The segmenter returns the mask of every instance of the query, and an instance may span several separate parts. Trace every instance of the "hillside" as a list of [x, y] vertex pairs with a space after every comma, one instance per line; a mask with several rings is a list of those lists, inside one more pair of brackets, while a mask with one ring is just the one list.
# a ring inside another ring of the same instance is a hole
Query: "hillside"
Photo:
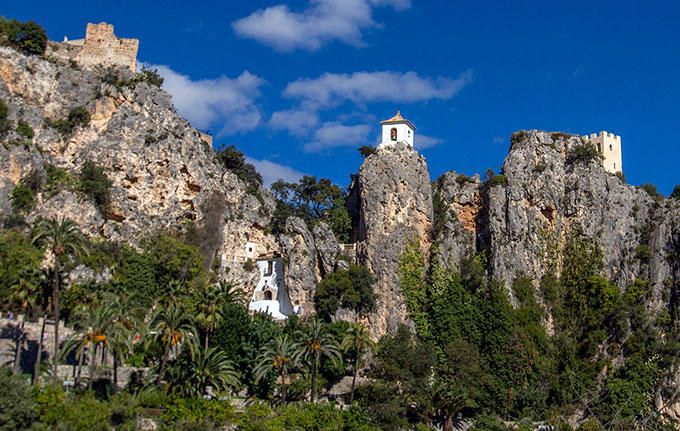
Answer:
[[[27, 235], [41, 219], [71, 218], [97, 250], [95, 258], [74, 261], [65, 287], [67, 319], [75, 319], [78, 309], [103, 302], [100, 289], [135, 303], [138, 288], [153, 297], [143, 299], [142, 321], [155, 307], [185, 305], [205, 318], [208, 287], [226, 281], [243, 290], [242, 302], [215, 304], [229, 310], [198, 332], [207, 352], [210, 338], [239, 366], [246, 396], [274, 400], [277, 385], [286, 386], [288, 377], [271, 372], [264, 384], [255, 377], [255, 357], [280, 339], [274, 336], [304, 333], [297, 317], [277, 326], [264, 316], [248, 314], [247, 304], [256, 297], [256, 286], [282, 264], [285, 293], [305, 325], [320, 307], [319, 290], [335, 301], [326, 322], [340, 338], [351, 322], [365, 324], [372, 340], [381, 340], [376, 354], [361, 371], [367, 387], [357, 395], [371, 421], [390, 430], [389, 420], [408, 421], [403, 427], [435, 421], [451, 425], [454, 414], [544, 418], [554, 414], [577, 427], [597, 416], [619, 421], [610, 405], [628, 409], [620, 430], [639, 420], [680, 423], [677, 304], [680, 281], [680, 199], [663, 198], [607, 172], [593, 146], [579, 136], [530, 130], [515, 133], [501, 172], [482, 179], [449, 172], [432, 182], [425, 157], [404, 142], [379, 147], [365, 158], [345, 196], [338, 200], [338, 188], [326, 183], [333, 205], [306, 219], [286, 206], [280, 189], [269, 189], [231, 165], [209, 137], [195, 129], [175, 112], [171, 99], [149, 71], [133, 73], [128, 66], [81, 65], [65, 57], [31, 55], [0, 46], [0, 99], [7, 108], [0, 145], [0, 214], [4, 236]], [[158, 346], [136, 358], [143, 367], [160, 368], [157, 386], [167, 361], [175, 372], [197, 353], [183, 353], [181, 344], [173, 356]], [[324, 360], [324, 396], [331, 397], [334, 385], [349, 379], [348, 370], [358, 373], [359, 358], [338, 370]], [[353, 282], [371, 284], [371, 307], [361, 312], [344, 305]], [[329, 211], [347, 206], [348, 244], [342, 244]], [[435, 378], [450, 390], [461, 390], [448, 399], [429, 384]], [[55, 257], [41, 249], [32, 249], [41, 268]], [[307, 385], [307, 370], [300, 365], [298, 386]], [[307, 399], [307, 387], [296, 387], [298, 399]], [[312, 376], [310, 396], [314, 400], [316, 382]], [[628, 391], [637, 399], [620, 401]], [[272, 261], [269, 269], [255, 265]]]

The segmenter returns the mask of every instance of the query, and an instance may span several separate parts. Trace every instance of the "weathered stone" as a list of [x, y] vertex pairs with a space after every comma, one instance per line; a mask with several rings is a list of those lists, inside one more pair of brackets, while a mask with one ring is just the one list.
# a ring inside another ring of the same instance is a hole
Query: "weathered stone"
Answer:
[[323, 222], [319, 222], [313, 229], [313, 236], [318, 254], [318, 260], [321, 276], [323, 277], [337, 269], [341, 252], [340, 246], [329, 226]]
[[284, 232], [279, 237], [285, 267], [284, 271], [285, 283], [293, 306], [301, 306], [301, 315], [307, 315], [313, 312], [314, 308], [313, 301], [315, 288], [320, 278], [318, 267], [317, 251], [313, 236], [304, 221], [297, 217], [289, 217], [286, 221]]
[[403, 143], [379, 148], [376, 153], [367, 157], [352, 184], [349, 205], [353, 215], [354, 239], [357, 243], [359, 262], [367, 265], [377, 278], [375, 289], [377, 300], [376, 311], [369, 317], [370, 327], [374, 334], [381, 335], [394, 330], [401, 324], [409, 320], [398, 280], [398, 261], [407, 243], [415, 239], [419, 242], [425, 256], [429, 253], [433, 214], [430, 178], [424, 157]]

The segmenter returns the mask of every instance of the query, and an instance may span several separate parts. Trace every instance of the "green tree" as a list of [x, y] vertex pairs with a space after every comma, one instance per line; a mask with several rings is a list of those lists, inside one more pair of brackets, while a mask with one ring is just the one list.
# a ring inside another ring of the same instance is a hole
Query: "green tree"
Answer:
[[132, 79], [132, 83], [135, 84], [140, 82], [144, 82], [150, 85], [160, 88], [164, 82], [164, 78], [159, 74], [157, 69], [153, 69], [147, 68], [143, 66], [141, 71], [136, 73]]
[[295, 345], [296, 357], [298, 361], [308, 366], [310, 371], [311, 379], [311, 386], [310, 401], [314, 404], [316, 397], [316, 384], [318, 371], [320, 363], [322, 357], [328, 358], [332, 360], [339, 360], [341, 356], [335, 339], [329, 334], [321, 321], [314, 317], [304, 324], [303, 329], [297, 332], [298, 341]]
[[330, 274], [320, 282], [315, 292], [314, 300], [317, 313], [323, 320], [330, 321], [341, 307], [355, 312], [356, 319], [367, 315], [375, 309], [375, 298], [373, 287], [376, 279], [364, 265], [350, 264], [348, 270], [341, 269]]
[[22, 23], [14, 19], [6, 21], [3, 17], [0, 23], [0, 41], [3, 37], [7, 44], [27, 54], [36, 55], [41, 55], [45, 52], [47, 45], [47, 36], [43, 28], [34, 22], [30, 21]]
[[208, 349], [210, 335], [216, 330], [222, 320], [224, 307], [225, 304], [238, 304], [243, 305], [245, 300], [245, 292], [234, 283], [223, 280], [216, 284], [209, 285], [198, 293], [196, 322], [203, 331], [204, 335], [204, 349]]
[[32, 242], [40, 246], [46, 246], [54, 257], [53, 270], [52, 309], [55, 322], [54, 335], [53, 362], [53, 378], [56, 384], [58, 376], [57, 372], [59, 353], [59, 332], [60, 316], [59, 301], [61, 278], [61, 273], [66, 259], [72, 257], [76, 258], [87, 253], [86, 240], [77, 224], [69, 219], [54, 219], [42, 219], [35, 227], [33, 231]]
[[281, 390], [281, 399], [284, 404], [287, 399], [287, 390], [289, 383], [289, 373], [297, 364], [297, 346], [289, 339], [287, 335], [279, 335], [263, 347], [260, 354], [257, 358], [257, 365], [254, 370], [256, 382], [265, 378], [272, 372], [276, 373], [280, 382]]
[[221, 161], [225, 168], [233, 172], [238, 177], [253, 189], [258, 189], [261, 184], [262, 186], [262, 177], [256, 170], [254, 166], [246, 161], [245, 155], [234, 146], [230, 145], [224, 147], [218, 151], [218, 159]]
[[326, 221], [340, 242], [348, 242], [351, 228], [351, 219], [346, 207], [346, 192], [326, 178], [317, 179], [313, 176], [304, 176], [296, 183], [290, 183], [280, 180], [274, 183], [270, 187], [277, 201], [277, 205], [272, 222], [274, 232], [282, 232], [288, 217], [293, 216], [300, 217], [310, 226], [320, 220]]
[[203, 349], [196, 344], [190, 344], [190, 352], [191, 364], [187, 369], [183, 385], [186, 389], [185, 394], [195, 397], [200, 397], [206, 394], [209, 386], [219, 393], [229, 388], [238, 389], [240, 385], [239, 373], [235, 369], [233, 364], [227, 357], [225, 352], [216, 348]]
[[166, 306], [160, 306], [152, 318], [151, 325], [156, 334], [156, 339], [162, 347], [162, 353], [159, 370], [156, 380], [157, 386], [163, 377], [168, 359], [171, 351], [184, 343], [191, 343], [196, 341], [196, 334], [193, 316], [175, 303], [171, 303]]
[[41, 303], [42, 284], [44, 274], [41, 269], [42, 255], [41, 251], [32, 244], [30, 238], [17, 231], [0, 231], [0, 298], [3, 298], [4, 306], [11, 309], [17, 306], [23, 310], [29, 310], [35, 305]]
[[356, 323], [348, 328], [345, 335], [342, 340], [341, 346], [344, 351], [353, 354], [353, 364], [352, 368], [353, 372], [350, 396], [350, 405], [353, 402], [358, 372], [359, 368], [359, 364], [365, 354], [370, 350], [375, 349], [376, 344], [373, 340], [369, 331], [365, 326]]
[[36, 414], [34, 402], [29, 388], [24, 379], [12, 375], [11, 370], [0, 366], [0, 385], [3, 389], [0, 393], [0, 431], [9, 431], [29, 429], [36, 419]]

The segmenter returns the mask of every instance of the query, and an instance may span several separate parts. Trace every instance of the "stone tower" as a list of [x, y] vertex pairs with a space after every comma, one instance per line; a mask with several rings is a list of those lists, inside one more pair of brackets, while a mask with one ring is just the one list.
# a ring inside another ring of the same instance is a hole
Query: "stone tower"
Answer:
[[582, 137], [583, 140], [593, 142], [604, 159], [602, 163], [606, 171], [612, 173], [623, 172], [622, 165], [622, 154], [621, 137], [612, 133], [602, 131], [598, 134], [594, 133]]

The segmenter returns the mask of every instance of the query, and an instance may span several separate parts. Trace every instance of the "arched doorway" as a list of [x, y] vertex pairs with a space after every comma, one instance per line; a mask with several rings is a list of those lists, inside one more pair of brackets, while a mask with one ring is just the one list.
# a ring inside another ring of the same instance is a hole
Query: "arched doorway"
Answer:
[[272, 300], [273, 295], [271, 294], [273, 293], [269, 290], [268, 290], [264, 292], [264, 299], [267, 300]]

